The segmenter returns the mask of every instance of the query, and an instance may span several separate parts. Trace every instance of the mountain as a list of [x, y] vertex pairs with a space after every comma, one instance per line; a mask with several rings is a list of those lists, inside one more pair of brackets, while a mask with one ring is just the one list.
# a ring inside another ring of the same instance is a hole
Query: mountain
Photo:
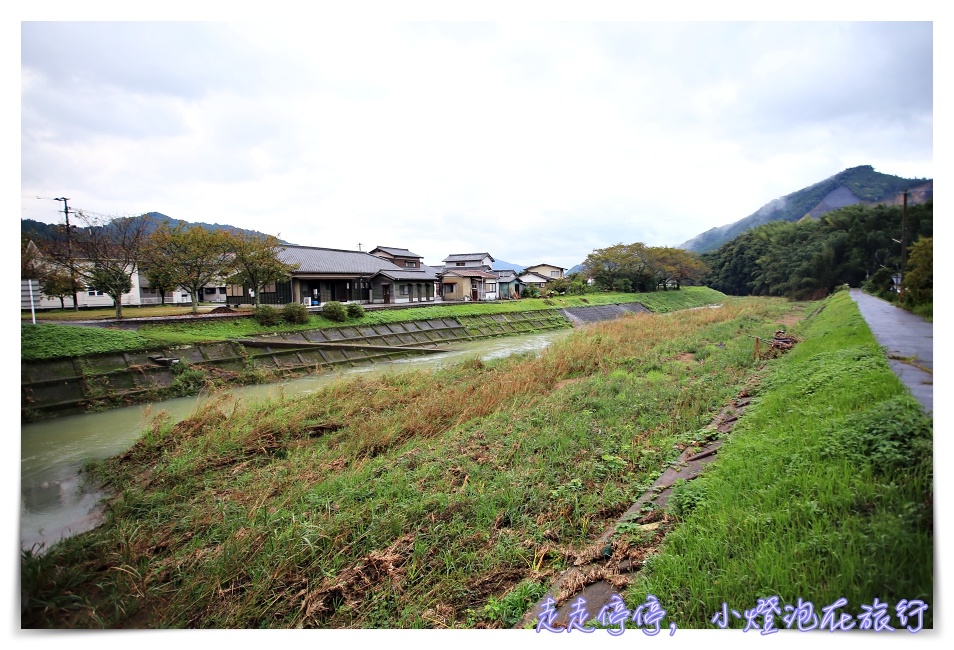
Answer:
[[[166, 223], [173, 227], [181, 223], [188, 227], [200, 227], [210, 230], [225, 230], [231, 232], [242, 232], [248, 234], [262, 235], [266, 234], [258, 231], [240, 228], [228, 225], [212, 224], [200, 222], [192, 222], [177, 220], [157, 212], [151, 212], [141, 216], [150, 218], [153, 225], [146, 229], [149, 233], [153, 232], [159, 223]], [[57, 224], [49, 224], [29, 219], [21, 219], [21, 233], [31, 238], [35, 238], [43, 235], [50, 229], [57, 227]], [[284, 245], [290, 243], [280, 239]]]
[[[267, 234], [259, 231], [241, 228], [229, 225], [213, 224], [202, 222], [191, 222], [174, 219], [158, 212], [150, 212], [143, 216], [150, 217], [155, 224], [166, 223], [173, 227], [180, 223], [184, 224], [188, 227], [201, 227], [210, 231], [223, 230], [230, 232], [241, 232], [250, 235], [256, 235], [263, 236]], [[289, 244], [291, 243], [280, 239], [281, 244]]]
[[512, 270], [519, 273], [524, 270], [528, 266], [515, 264], [498, 259], [493, 262], [491, 266], [492, 270]]
[[699, 253], [712, 251], [751, 228], [773, 221], [797, 221], [803, 218], [817, 218], [825, 213], [848, 205], [859, 204], [874, 205], [880, 203], [891, 205], [900, 203], [902, 190], [909, 190], [908, 203], [913, 204], [922, 203], [933, 197], [933, 181], [926, 179], [907, 179], [877, 172], [869, 164], [847, 169], [825, 180], [769, 202], [754, 213], [734, 223], [710, 229], [679, 245], [678, 248]]

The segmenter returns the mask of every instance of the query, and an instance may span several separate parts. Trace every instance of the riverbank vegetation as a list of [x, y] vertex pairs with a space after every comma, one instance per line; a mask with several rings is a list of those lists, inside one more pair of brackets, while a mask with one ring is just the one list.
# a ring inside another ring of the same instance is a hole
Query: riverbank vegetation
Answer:
[[[230, 319], [222, 318], [194, 321], [174, 321], [143, 325], [134, 333], [115, 329], [43, 324], [21, 326], [21, 358], [28, 360], [88, 354], [94, 352], [107, 352], [217, 341], [273, 333], [343, 326], [339, 322], [313, 314], [303, 323], [281, 323], [269, 326], [259, 324], [255, 319], [248, 317]], [[596, 293], [583, 296], [559, 296], [552, 298], [470, 303], [459, 305], [432, 304], [427, 306], [396, 309], [367, 309], [361, 317], [348, 319], [346, 325], [371, 325], [448, 317], [624, 303], [639, 302], [654, 312], [661, 313], [719, 302], [725, 296], [706, 287], [685, 287], [678, 291], [665, 291], [642, 294], [624, 293]]]
[[414, 372], [342, 381], [304, 397], [249, 404], [212, 394], [189, 420], [174, 425], [160, 414], [131, 450], [90, 469], [115, 492], [100, 528], [56, 544], [43, 554], [26, 552], [21, 567], [24, 627], [497, 627], [511, 625], [558, 573], [592, 551], [589, 547], [681, 452], [705, 435], [701, 430], [765, 362], [753, 358], [753, 336], [767, 337], [802, 313], [806, 306], [775, 299], [736, 299], [718, 308], [659, 315], [636, 315], [579, 329], [540, 357], [524, 356], [488, 362], [475, 360], [436, 372]]
[[[933, 528], [932, 421], [895, 376], [847, 292], [838, 292], [798, 334], [804, 341], [772, 366], [762, 384], [760, 401], [750, 406], [706, 474], [684, 487], [678, 525], [628, 593], [627, 601], [635, 605], [652, 592], [680, 627], [708, 627], [712, 616], [723, 611], [723, 602], [739, 612], [756, 607], [760, 600], [778, 596], [782, 606], [803, 599], [814, 603], [816, 613], [843, 597], [848, 603], [838, 611], [859, 615], [866, 604], [887, 603], [891, 625], [900, 630], [894, 607], [900, 600], [920, 600], [933, 607]], [[729, 616], [730, 627], [742, 628], [746, 622]], [[924, 626], [930, 627], [934, 610], [924, 612]]]

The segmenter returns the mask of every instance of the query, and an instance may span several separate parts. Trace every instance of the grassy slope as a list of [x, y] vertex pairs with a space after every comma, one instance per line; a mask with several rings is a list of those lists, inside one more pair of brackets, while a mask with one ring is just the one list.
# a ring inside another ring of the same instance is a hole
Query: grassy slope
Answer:
[[[900, 599], [921, 599], [933, 606], [932, 425], [917, 402], [908, 395], [892, 372], [847, 291], [835, 295], [818, 316], [806, 322], [799, 335], [805, 339], [773, 368], [762, 386], [762, 398], [746, 412], [706, 476], [686, 485], [681, 500], [686, 521], [666, 538], [663, 554], [653, 558], [626, 600], [636, 605], [652, 592], [681, 627], [713, 627], [709, 619], [726, 604], [740, 612], [755, 607], [759, 598], [780, 597], [782, 606], [801, 598], [813, 602], [818, 612], [842, 596], [848, 599], [847, 612], [857, 614], [875, 598], [888, 603], [893, 626], [898, 627], [893, 607]], [[744, 627], [744, 619], [732, 619], [733, 627]]]
[[[304, 397], [251, 405], [215, 398], [193, 418], [177, 425], [157, 421], [130, 452], [96, 469], [118, 491], [100, 528], [56, 545], [42, 556], [24, 558], [25, 626], [84, 627], [146, 626], [241, 627], [279, 626], [358, 627], [474, 627], [511, 625], [561, 570], [592, 551], [589, 546], [680, 452], [673, 446], [689, 444], [753, 370], [751, 335], [770, 336], [793, 306], [781, 300], [729, 299], [723, 307], [655, 316], [634, 316], [577, 330], [542, 357], [515, 357], [487, 364], [475, 361], [444, 370], [348, 380]], [[647, 550], [619, 541], [616, 552], [636, 559]]]
[[[21, 325], [21, 357], [27, 360], [163, 346], [195, 343], [286, 331], [298, 331], [344, 325], [313, 315], [308, 324], [294, 326], [285, 324], [265, 328], [250, 318], [220, 319], [209, 321], [144, 325], [135, 333], [110, 329], [60, 325]], [[363, 318], [349, 320], [346, 325], [368, 325], [461, 315], [523, 311], [626, 302], [640, 302], [659, 313], [721, 301], [724, 295], [706, 287], [686, 287], [681, 290], [646, 294], [590, 294], [582, 297], [562, 296], [551, 300], [537, 299], [445, 306], [436, 305], [417, 308], [386, 310], [368, 310]]]

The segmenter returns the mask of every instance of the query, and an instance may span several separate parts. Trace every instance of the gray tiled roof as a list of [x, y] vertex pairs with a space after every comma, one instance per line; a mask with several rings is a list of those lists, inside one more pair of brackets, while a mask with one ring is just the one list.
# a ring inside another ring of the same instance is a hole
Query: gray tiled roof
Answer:
[[484, 252], [484, 253], [454, 254], [447, 257], [441, 261], [448, 262], [464, 261], [471, 260], [480, 261], [489, 256], [492, 262], [495, 261], [488, 253]]
[[299, 265], [295, 274], [339, 274], [372, 275], [383, 269], [400, 271], [404, 270], [385, 259], [377, 257], [365, 252], [298, 246], [285, 246], [280, 251], [280, 260], [286, 263]]
[[408, 250], [409, 249], [382, 246], [378, 246], [373, 250], [380, 250], [394, 256], [403, 257], [409, 257], [422, 259], [422, 256], [416, 254]]

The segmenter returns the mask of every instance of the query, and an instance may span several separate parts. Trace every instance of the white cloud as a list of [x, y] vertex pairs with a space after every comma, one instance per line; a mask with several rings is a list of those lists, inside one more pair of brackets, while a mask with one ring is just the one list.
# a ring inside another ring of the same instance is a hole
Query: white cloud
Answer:
[[[56, 221], [55, 205], [39, 208], [33, 196], [70, 196], [77, 207], [120, 215], [156, 210], [176, 218], [232, 224], [278, 234], [296, 243], [347, 248], [379, 244], [409, 247], [434, 262], [455, 251], [488, 251], [496, 257], [528, 264], [542, 258], [569, 268], [595, 248], [630, 241], [675, 245], [709, 228], [745, 217], [766, 202], [861, 163], [886, 173], [931, 177], [932, 172], [932, 25], [892, 23], [406, 23], [300, 20], [230, 24], [32, 23], [23, 28], [21, 216]], [[905, 92], [890, 92], [903, 73]]]

